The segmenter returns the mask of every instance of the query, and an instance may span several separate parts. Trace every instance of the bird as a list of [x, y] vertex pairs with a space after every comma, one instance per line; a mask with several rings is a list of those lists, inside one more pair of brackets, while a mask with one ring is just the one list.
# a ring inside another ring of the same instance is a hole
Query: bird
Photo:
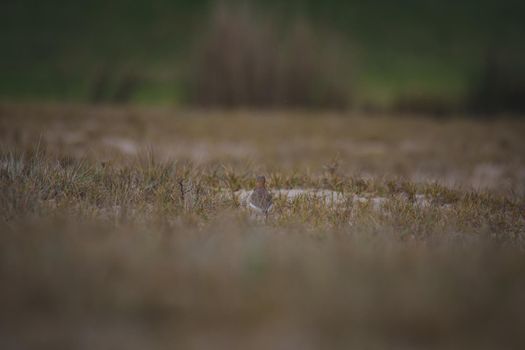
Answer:
[[265, 215], [265, 218], [267, 218], [268, 214], [271, 209], [273, 204], [272, 197], [271, 193], [267, 190], [266, 185], [266, 180], [264, 176], [258, 176], [256, 179], [256, 187], [252, 192], [249, 198], [248, 203], [249, 208], [256, 212], [256, 213]]

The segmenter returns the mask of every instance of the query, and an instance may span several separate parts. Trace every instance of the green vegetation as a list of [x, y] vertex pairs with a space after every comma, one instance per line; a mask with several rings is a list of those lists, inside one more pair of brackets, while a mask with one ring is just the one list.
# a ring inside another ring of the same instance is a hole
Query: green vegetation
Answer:
[[[164, 103], [184, 102], [187, 96], [182, 85], [195, 41], [206, 31], [209, 13], [214, 3], [206, 0], [194, 1], [100, 1], [72, 1], [58, 0], [41, 2], [23, 1], [8, 1], [2, 5], [0, 39], [2, 50], [0, 61], [0, 95], [3, 99], [28, 98], [79, 101], [93, 101], [93, 87], [100, 71], [107, 71], [108, 79], [117, 85], [130, 72], [138, 76], [141, 82], [128, 97], [130, 101]], [[298, 0], [284, 3], [280, 1], [255, 1], [253, 7], [271, 16], [285, 27], [299, 17], [306, 18], [316, 30], [329, 30], [351, 48], [355, 103], [359, 104], [390, 105], [398, 99], [424, 96], [454, 104], [463, 99], [470, 93], [471, 85], [483, 72], [487, 56], [492, 52], [513, 58], [512, 70], [524, 63], [525, 51], [522, 40], [525, 30], [521, 16], [524, 10], [522, 1], [418, 1], [412, 0], [392, 1], [335, 1]], [[112, 100], [113, 92], [108, 91], [105, 99]]]

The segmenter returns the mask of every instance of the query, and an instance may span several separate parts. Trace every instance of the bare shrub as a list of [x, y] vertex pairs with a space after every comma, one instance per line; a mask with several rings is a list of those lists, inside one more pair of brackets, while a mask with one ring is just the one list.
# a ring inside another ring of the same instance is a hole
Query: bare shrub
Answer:
[[119, 103], [125, 103], [130, 101], [133, 97], [142, 83], [142, 78], [136, 73], [132, 71], [121, 74], [121, 75], [114, 92], [112, 98], [113, 101]]
[[499, 52], [492, 51], [488, 54], [485, 65], [483, 66], [480, 78], [472, 84], [471, 92], [468, 98], [469, 109], [474, 112], [486, 114], [505, 113], [525, 114], [525, 72], [520, 62]]
[[108, 65], [104, 65], [95, 73], [93, 81], [91, 85], [90, 100], [93, 103], [105, 103], [109, 102], [116, 103], [125, 103], [130, 102], [145, 80], [134, 69], [117, 69]]
[[461, 106], [457, 103], [446, 98], [442, 97], [423, 94], [416, 94], [414, 95], [405, 95], [396, 100], [392, 108], [393, 111], [398, 113], [419, 114], [429, 115], [437, 117], [442, 117], [450, 115], [461, 110]]
[[90, 102], [95, 103], [100, 103], [104, 101], [107, 97], [109, 92], [108, 91], [110, 87], [110, 73], [107, 66], [100, 67], [95, 73], [93, 81], [92, 81], [90, 89]]
[[332, 35], [322, 35], [311, 26], [306, 19], [298, 19], [290, 26], [281, 26], [273, 17], [256, 13], [251, 7], [227, 4], [220, 2], [212, 9], [207, 32], [198, 39], [192, 54], [190, 74], [187, 78], [190, 103], [207, 106], [213, 105], [226, 107], [239, 106], [269, 107], [276, 106], [305, 107], [345, 107], [349, 102], [349, 84], [345, 74], [349, 61], [343, 62], [344, 50], [342, 43]]

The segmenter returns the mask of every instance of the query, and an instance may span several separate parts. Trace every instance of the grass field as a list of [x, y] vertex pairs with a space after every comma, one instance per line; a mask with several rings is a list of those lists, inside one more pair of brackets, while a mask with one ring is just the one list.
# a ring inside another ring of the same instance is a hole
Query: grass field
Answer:
[[[361, 115], [291, 111], [258, 112], [241, 110], [234, 112], [127, 107], [64, 105], [20, 105], [0, 104], [0, 347], [4, 349], [34, 348], [159, 349], [241, 348], [316, 349], [320, 348], [419, 349], [518, 349], [525, 340], [522, 330], [525, 325], [525, 196], [525, 121], [517, 119], [432, 119], [416, 116]], [[264, 174], [275, 193], [275, 208], [266, 222], [254, 221], [240, 198], [253, 187], [258, 174]]]

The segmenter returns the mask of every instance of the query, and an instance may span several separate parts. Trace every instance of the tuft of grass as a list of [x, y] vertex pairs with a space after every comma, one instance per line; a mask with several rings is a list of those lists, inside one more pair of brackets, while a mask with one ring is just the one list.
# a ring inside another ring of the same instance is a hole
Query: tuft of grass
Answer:
[[[191, 214], [193, 219], [204, 224], [213, 218], [221, 216], [223, 211], [239, 208], [241, 204], [235, 193], [240, 189], [248, 190], [254, 187], [252, 170], [240, 174], [230, 167], [224, 166], [221, 171], [206, 171], [202, 168], [170, 161], [158, 162], [153, 155], [137, 158], [137, 162], [126, 166], [100, 165], [92, 163], [85, 159], [63, 158], [58, 159], [42, 151], [28, 152], [11, 151], [0, 155], [2, 187], [1, 217], [7, 222], [33, 215], [37, 217], [42, 210], [58, 207], [72, 211], [81, 216], [118, 216], [143, 213], [141, 219], [149, 221], [151, 212], [172, 219], [181, 219]], [[506, 244], [521, 246], [523, 237], [522, 198], [510, 198], [488, 192], [478, 192], [453, 190], [434, 184], [416, 184], [404, 181], [396, 183], [390, 180], [367, 180], [337, 176], [336, 184], [328, 187], [336, 190], [340, 187], [343, 200], [327, 199], [318, 194], [306, 192], [290, 200], [282, 195], [276, 197], [275, 208], [276, 223], [298, 222], [314, 228], [327, 227], [347, 229], [349, 224], [357, 217], [365, 217], [379, 227], [391, 227], [395, 230], [410, 231], [412, 235], [424, 241], [429, 237], [448, 232], [489, 235]], [[270, 177], [270, 184], [273, 188], [286, 187], [298, 182], [296, 173], [289, 174], [273, 173]], [[320, 188], [327, 187], [327, 178], [323, 175], [318, 178], [301, 178], [301, 184]]]

